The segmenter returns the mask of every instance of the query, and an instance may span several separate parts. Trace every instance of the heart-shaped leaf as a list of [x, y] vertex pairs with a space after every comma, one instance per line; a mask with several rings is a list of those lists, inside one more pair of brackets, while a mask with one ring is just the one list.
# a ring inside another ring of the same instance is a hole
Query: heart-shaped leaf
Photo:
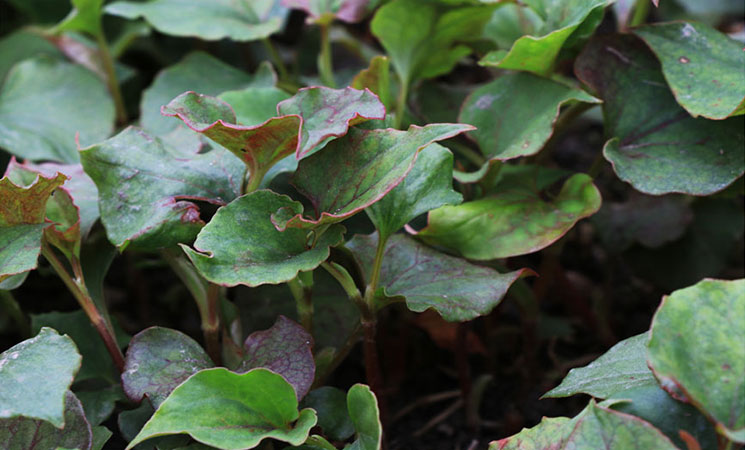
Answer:
[[34, 160], [44, 160], [68, 163], [76, 163], [79, 159], [76, 142], [86, 145], [105, 139], [112, 132], [114, 123], [114, 104], [103, 81], [94, 74], [78, 65], [47, 57], [42, 57], [18, 63], [9, 73], [0, 91], [0, 146], [17, 156]]
[[274, 0], [253, 0], [249, 2], [236, 2], [232, 0], [212, 0], [208, 1], [180, 0], [152, 0], [145, 2], [120, 1], [109, 4], [105, 9], [107, 13], [131, 19], [142, 17], [158, 31], [168, 35], [196, 37], [206, 40], [218, 40], [226, 38], [236, 41], [251, 41], [265, 38], [279, 30], [282, 24], [281, 14], [276, 14]]
[[199, 442], [221, 449], [244, 449], [256, 447], [264, 438], [272, 438], [297, 446], [304, 442], [317, 420], [315, 412], [309, 408], [298, 412], [298, 402], [294, 389], [281, 376], [266, 369], [255, 369], [243, 374], [236, 374], [223, 368], [201, 370], [178, 386], [158, 409], [135, 438], [127, 445], [127, 450], [151, 437], [175, 434], [187, 434]]
[[679, 106], [666, 84], [655, 57], [642, 41], [631, 35], [611, 35], [591, 41], [577, 60], [575, 70], [579, 78], [594, 89], [603, 100], [606, 134], [615, 137], [608, 141], [603, 150], [605, 158], [610, 161], [617, 175], [639, 191], [655, 195], [677, 192], [698, 195], [708, 195], [724, 189], [745, 172], [745, 161], [742, 157], [742, 149], [745, 144], [745, 118], [737, 117], [722, 121], [695, 119]]
[[499, 50], [488, 53], [480, 62], [482, 65], [514, 70], [527, 71], [540, 75], [548, 75], [551, 71], [562, 48], [572, 40], [573, 33], [582, 28], [587, 28], [586, 33], [590, 34], [599, 23], [602, 17], [604, 7], [610, 2], [606, 0], [586, 0], [578, 1], [548, 0], [546, 1], [528, 1], [526, 8], [533, 9], [527, 14], [517, 14], [521, 19], [521, 26], [524, 16], [533, 17], [538, 16], [543, 22], [541, 26], [536, 29], [534, 35], [524, 35], [514, 42], [509, 51]]
[[676, 291], [664, 298], [652, 321], [651, 336], [648, 346], [648, 361], [655, 375], [666, 390], [680, 389], [688, 399], [715, 422], [719, 432], [740, 443], [745, 443], [745, 380], [742, 376], [745, 371], [745, 349], [741, 344], [745, 339], [745, 315], [740, 313], [745, 309], [745, 280], [728, 281], [707, 279], [687, 288]]
[[58, 173], [55, 177], [46, 178], [39, 175], [29, 187], [16, 186], [8, 177], [0, 178], [0, 197], [3, 201], [0, 205], [0, 282], [13, 275], [35, 269], [41, 249], [41, 240], [43, 231], [49, 224], [44, 222], [47, 203], [51, 194], [68, 178], [64, 175]]
[[322, 151], [300, 161], [292, 181], [298, 190], [310, 200], [315, 210], [316, 218], [307, 218], [288, 208], [282, 209], [272, 216], [272, 221], [278, 229], [283, 230], [289, 227], [310, 228], [342, 221], [378, 201], [401, 182], [411, 170], [419, 151], [433, 142], [450, 138], [473, 128], [469, 125], [449, 124], [432, 124], [424, 127], [412, 126], [406, 131], [390, 129], [378, 129], [372, 130], [352, 129], [343, 137], [329, 143]]
[[675, 450], [676, 448], [669, 439], [649, 423], [633, 416], [615, 411], [599, 405], [592, 401], [583, 411], [573, 418], [544, 418], [539, 425], [529, 429], [524, 429], [519, 433], [511, 437], [492, 442], [489, 447], [490, 450], [534, 450], [568, 448], [579, 450], [595, 450], [599, 448], [610, 450], [626, 450], [630, 448], [644, 448], [664, 450]]
[[12, 347], [0, 354], [0, 419], [10, 419], [21, 416], [46, 421], [61, 429], [65, 424], [65, 402], [66, 394], [81, 364], [81, 358], [72, 340], [68, 336], [60, 335], [52, 328], [43, 328], [35, 337], [24, 341]]
[[102, 221], [110, 241], [119, 248], [133, 240], [142, 248], [161, 248], [192, 240], [203, 224], [196, 204], [179, 199], [196, 199], [220, 205], [232, 201], [240, 192], [244, 166], [224, 149], [216, 148], [205, 154], [189, 154], [172, 149], [156, 138], [149, 136], [141, 130], [130, 127], [110, 139], [81, 151], [82, 164], [86, 172], [96, 184], [100, 197], [99, 205]]
[[[392, 235], [386, 244], [380, 276], [380, 284], [382, 291], [377, 294], [385, 298], [404, 298], [408, 308], [416, 312], [421, 312], [428, 308], [434, 309], [445, 319], [451, 321], [466, 321], [488, 313], [499, 304], [512, 283], [526, 273], [525, 269], [503, 274], [490, 268], [473, 265], [461, 259], [440, 253], [404, 235]], [[377, 246], [377, 236], [373, 234], [368, 236], [357, 235], [347, 244], [365, 271], [369, 281]]]
[[198, 371], [213, 367], [213, 363], [201, 346], [192, 339], [179, 331], [160, 327], [150, 327], [135, 335], [129, 345], [126, 356], [124, 372], [121, 377], [124, 390], [127, 396], [134, 402], [139, 402], [146, 396], [154, 407], [158, 408], [173, 390], [185, 380]]
[[55, 426], [47, 421], [23, 417], [12, 419], [0, 419], [0, 448], [7, 449], [67, 449], [90, 450], [93, 438], [90, 424], [87, 421], [81, 403], [72, 392], [66, 390], [63, 394], [64, 412], [64, 428]]
[[292, 385], [296, 392], [297, 397], [300, 401], [309, 391], [315, 375], [315, 364], [312, 352], [313, 338], [304, 328], [286, 317], [280, 315], [274, 325], [268, 330], [255, 332], [248, 336], [244, 344], [244, 357], [242, 363], [236, 371], [240, 373], [246, 372], [252, 369], [263, 367], [281, 375]]
[[468, 134], [475, 139], [485, 156], [502, 160], [531, 155], [541, 150], [552, 134], [554, 125], [563, 104], [575, 101], [598, 104], [599, 100], [582, 91], [532, 74], [517, 72], [503, 75], [473, 92], [463, 105], [458, 122], [473, 124], [477, 129]]
[[305, 10], [316, 22], [327, 22], [334, 18], [341, 20], [348, 23], [355, 23], [362, 20], [376, 2], [369, 0], [338, 0], [334, 1], [324, 0], [282, 0], [282, 4], [287, 7]]
[[241, 197], [219, 209], [208, 225], [203, 228], [194, 244], [196, 250], [181, 246], [203, 276], [211, 282], [227, 286], [245, 285], [254, 286], [268, 283], [275, 284], [291, 280], [301, 271], [313, 270], [329, 257], [329, 247], [340, 244], [344, 230], [341, 226], [329, 228], [312, 247], [308, 247], [308, 237], [306, 231], [296, 229], [279, 232], [270, 221], [271, 214], [281, 208], [286, 208], [297, 214], [302, 213], [302, 204], [268, 190], [260, 190]]
[[544, 395], [549, 398], [565, 397], [581, 393], [589, 394], [597, 398], [604, 399], [625, 391], [639, 387], [656, 386], [657, 382], [646, 364], [646, 345], [649, 338], [648, 332], [620, 341], [604, 354], [585, 367], [572, 369], [564, 379], [561, 384]]
[[663, 73], [678, 103], [694, 117], [701, 116], [712, 119], [724, 119], [732, 115], [745, 115], [745, 53], [742, 48], [742, 44], [728, 37], [724, 34], [702, 23], [670, 22], [671, 23], [652, 24], [634, 29], [634, 33], [645, 41], [661, 62]]
[[427, 243], [438, 245], [457, 251], [467, 258], [482, 260], [507, 257], [531, 253], [546, 247], [560, 238], [580, 220], [593, 214], [599, 209], [601, 202], [600, 194], [589, 176], [577, 173], [566, 181], [558, 195], [550, 202], [545, 201], [536, 193], [520, 188], [508, 189], [488, 197], [454, 206], [446, 206], [429, 212], [428, 226], [416, 235]]

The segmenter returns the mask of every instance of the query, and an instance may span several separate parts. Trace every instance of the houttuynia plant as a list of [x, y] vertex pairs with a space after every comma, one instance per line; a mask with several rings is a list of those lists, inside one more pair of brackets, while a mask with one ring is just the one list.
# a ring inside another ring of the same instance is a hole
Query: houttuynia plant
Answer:
[[9, 0], [0, 6], [0, 302], [0, 450], [100, 449], [303, 449], [307, 450], [500, 449], [733, 449], [745, 446], [745, 285], [743, 256], [745, 144], [745, 7], [742, 1], [646, 0], [71, 0]]

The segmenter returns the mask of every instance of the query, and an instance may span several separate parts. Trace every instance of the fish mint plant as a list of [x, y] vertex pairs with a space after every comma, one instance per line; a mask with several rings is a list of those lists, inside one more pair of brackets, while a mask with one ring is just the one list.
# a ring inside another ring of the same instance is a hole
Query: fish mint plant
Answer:
[[177, 0], [48, 2], [11, 0], [0, 5], [0, 280], [0, 450], [392, 449], [734, 449], [745, 445], [745, 307], [743, 175], [745, 167], [745, 58], [741, 1], [702, 5], [688, 0], [609, 0], [500, 2], [471, 0]]

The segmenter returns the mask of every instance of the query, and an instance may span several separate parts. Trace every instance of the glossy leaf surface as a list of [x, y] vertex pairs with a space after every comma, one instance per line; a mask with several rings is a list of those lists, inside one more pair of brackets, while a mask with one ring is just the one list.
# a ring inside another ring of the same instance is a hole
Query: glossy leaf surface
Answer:
[[154, 407], [158, 408], [173, 390], [189, 377], [200, 370], [210, 368], [214, 365], [206, 353], [197, 342], [179, 331], [161, 327], [151, 327], [137, 334], [130, 343], [126, 355], [124, 372], [122, 374], [122, 385], [127, 396], [134, 402], [139, 402], [146, 396]]
[[66, 394], [81, 363], [81, 358], [72, 340], [50, 328], [43, 328], [37, 335], [10, 348], [0, 355], [0, 419], [9, 419], [20, 416], [46, 421], [60, 429], [65, 423], [65, 402]]
[[302, 205], [286, 197], [267, 190], [261, 190], [241, 197], [219, 209], [208, 225], [201, 231], [194, 244], [196, 251], [183, 246], [186, 253], [203, 276], [211, 282], [227, 286], [243, 285], [255, 286], [267, 283], [274, 284], [291, 280], [300, 271], [312, 270], [329, 257], [329, 247], [340, 243], [344, 227], [333, 227], [326, 231], [312, 249], [308, 247], [306, 231], [295, 229], [279, 233], [270, 220], [271, 214], [281, 208], [286, 208], [297, 214], [302, 213]]
[[307, 218], [288, 208], [279, 211], [271, 217], [278, 230], [290, 227], [312, 228], [320, 225], [339, 222], [355, 214], [379, 200], [402, 181], [411, 170], [420, 150], [435, 141], [447, 139], [472, 128], [468, 125], [444, 124], [432, 124], [424, 127], [411, 126], [407, 131], [388, 129], [365, 130], [352, 129], [342, 138], [330, 142], [322, 151], [300, 161], [292, 181], [296, 188], [312, 202], [317, 218]]
[[[445, 319], [451, 321], [466, 321], [488, 313], [500, 302], [513, 282], [524, 274], [524, 270], [501, 274], [490, 268], [473, 265], [461, 259], [440, 253], [402, 234], [392, 236], [387, 242], [380, 277], [380, 285], [383, 291], [377, 294], [384, 297], [405, 299], [408, 308], [416, 312], [421, 312], [428, 308], [434, 309]], [[365, 270], [369, 282], [377, 245], [377, 235], [366, 236], [357, 235], [347, 244]]]
[[676, 291], [664, 298], [652, 322], [648, 356], [649, 364], [662, 386], [668, 389], [680, 389], [693, 403], [716, 423], [719, 431], [740, 442], [745, 442], [745, 379], [741, 376], [745, 371], [745, 348], [739, 344], [745, 340], [745, 315], [738, 313], [745, 309], [745, 279], [729, 281], [706, 279], [693, 286]]
[[10, 71], [0, 91], [0, 146], [19, 157], [35, 160], [46, 160], [67, 163], [78, 162], [77, 141], [82, 145], [89, 145], [105, 138], [112, 132], [114, 123], [114, 105], [104, 83], [97, 76], [80, 66], [50, 58], [39, 58], [21, 62]]
[[698, 195], [708, 195], [724, 189], [745, 172], [745, 162], [742, 157], [742, 149], [745, 144], [745, 121], [741, 116], [723, 121], [713, 121], [693, 118], [678, 105], [666, 83], [655, 57], [640, 40], [630, 35], [614, 35], [592, 40], [576, 61], [575, 70], [579, 78], [592, 87], [603, 100], [606, 135], [615, 137], [607, 142], [603, 151], [606, 159], [611, 162], [617, 175], [641, 192], [656, 195], [677, 192]]
[[482, 260], [507, 257], [530, 253], [546, 247], [564, 235], [579, 220], [593, 214], [599, 209], [601, 201], [600, 193], [586, 174], [576, 174], [567, 180], [559, 193], [552, 202], [543, 201], [537, 193], [522, 189], [509, 190], [481, 199], [454, 206], [446, 206], [430, 212], [428, 225], [416, 235], [424, 241], [455, 250], [468, 258]]
[[262, 439], [271, 438], [299, 446], [307, 438], [310, 428], [316, 424], [316, 413], [309, 409], [298, 411], [298, 402], [293, 388], [279, 375], [265, 369], [255, 369], [244, 374], [235, 374], [223, 368], [201, 370], [175, 389], [129, 445], [127, 449], [151, 437], [173, 434], [187, 434], [199, 442], [226, 450], [237, 450], [256, 447]]
[[729, 116], [745, 114], [745, 54], [741, 44], [722, 33], [704, 24], [685, 22], [672, 22], [670, 23], [648, 25], [634, 29], [634, 33], [645, 41], [661, 62], [663, 73], [678, 103], [694, 117], [701, 116], [712, 119], [723, 119]]
[[300, 401], [309, 391], [315, 375], [315, 364], [312, 353], [313, 337], [301, 326], [281, 315], [269, 330], [255, 332], [248, 336], [244, 344], [244, 358], [237, 372], [246, 372], [255, 368], [265, 368], [283, 376], [294, 388]]
[[192, 239], [203, 225], [196, 204], [181, 199], [201, 200], [220, 205], [228, 203], [240, 193], [244, 166], [225, 150], [216, 149], [204, 154], [189, 154], [175, 150], [137, 128], [129, 127], [111, 139], [81, 151], [82, 162], [87, 174], [93, 179], [99, 191], [101, 219], [111, 242], [119, 247], [134, 239], [143, 248], [162, 248]]
[[575, 101], [598, 103], [598, 100], [581, 90], [530, 74], [517, 72], [503, 75], [473, 92], [463, 105], [458, 121], [474, 125], [477, 129], [468, 134], [476, 140], [485, 157], [505, 160], [538, 153], [553, 133], [553, 127], [562, 105]]

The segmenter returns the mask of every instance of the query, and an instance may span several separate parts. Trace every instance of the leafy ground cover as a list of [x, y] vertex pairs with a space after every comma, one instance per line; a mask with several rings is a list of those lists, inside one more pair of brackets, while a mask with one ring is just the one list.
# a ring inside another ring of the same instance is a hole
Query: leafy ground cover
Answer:
[[745, 12], [741, 1], [639, 0], [248, 0], [45, 1], [11, 0], [0, 4], [0, 346], [0, 449], [290, 449], [318, 450], [489, 449], [733, 449], [745, 446], [745, 262], [743, 258], [745, 143]]

